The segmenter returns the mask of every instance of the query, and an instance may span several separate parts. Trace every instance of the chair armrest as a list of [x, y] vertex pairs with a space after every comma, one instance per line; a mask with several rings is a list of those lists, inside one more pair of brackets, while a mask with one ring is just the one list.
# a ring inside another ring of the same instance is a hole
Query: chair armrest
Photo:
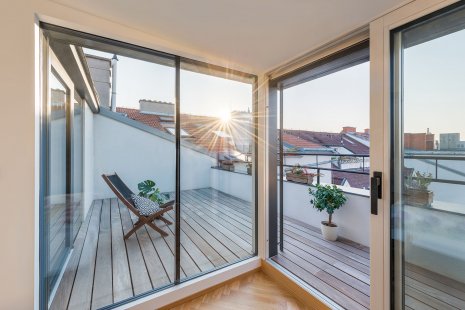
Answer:
[[173, 200], [169, 201], [161, 205], [159, 205], [159, 208], [163, 209], [164, 208], [168, 207], [172, 205], [174, 205], [175, 201], [176, 200]]

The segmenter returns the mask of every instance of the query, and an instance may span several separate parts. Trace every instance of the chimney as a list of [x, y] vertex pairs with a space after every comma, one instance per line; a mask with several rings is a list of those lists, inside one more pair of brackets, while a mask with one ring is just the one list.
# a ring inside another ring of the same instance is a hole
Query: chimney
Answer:
[[370, 129], [368, 128], [366, 129], [364, 129], [364, 133], [368, 135], [370, 134]]
[[112, 112], [116, 112], [116, 99], [117, 75], [117, 65], [118, 59], [116, 55], [117, 54], [114, 54], [111, 60], [112, 79], [111, 88], [112, 92], [111, 95], [111, 110]]
[[143, 99], [139, 100], [140, 109], [140, 113], [145, 114], [152, 114], [161, 116], [174, 117], [175, 113], [175, 108], [174, 104], [167, 102], [158, 101], [152, 100]]
[[356, 127], [346, 126], [344, 126], [342, 132], [345, 133], [355, 133], [356, 131]]

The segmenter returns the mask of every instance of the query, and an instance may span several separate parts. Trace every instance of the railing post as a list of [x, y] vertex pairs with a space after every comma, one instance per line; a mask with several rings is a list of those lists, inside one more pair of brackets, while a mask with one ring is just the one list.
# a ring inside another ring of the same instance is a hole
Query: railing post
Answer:
[[317, 168], [317, 184], [320, 184], [320, 170], [321, 169]]
[[436, 159], [435, 162], [435, 171], [436, 179], [438, 179], [438, 159]]

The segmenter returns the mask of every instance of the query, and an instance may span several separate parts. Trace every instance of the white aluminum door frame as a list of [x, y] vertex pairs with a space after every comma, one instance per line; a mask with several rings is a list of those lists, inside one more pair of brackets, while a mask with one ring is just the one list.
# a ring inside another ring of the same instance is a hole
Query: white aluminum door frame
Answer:
[[390, 168], [391, 154], [391, 44], [391, 30], [441, 9], [459, 1], [455, 0], [415, 0], [377, 19], [370, 23], [370, 144], [371, 173], [378, 171], [383, 172], [382, 198], [378, 202], [378, 215], [371, 215], [370, 267], [371, 277], [370, 299], [371, 309], [391, 309], [391, 297], [390, 293], [391, 283], [390, 269], [391, 265], [390, 214], [391, 178]]

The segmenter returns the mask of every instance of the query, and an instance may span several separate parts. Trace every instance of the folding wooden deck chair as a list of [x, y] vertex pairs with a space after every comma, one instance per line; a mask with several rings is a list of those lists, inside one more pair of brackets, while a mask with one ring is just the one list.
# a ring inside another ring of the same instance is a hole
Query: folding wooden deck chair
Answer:
[[172, 222], [163, 217], [163, 214], [173, 209], [174, 200], [169, 201], [159, 206], [160, 210], [148, 216], [145, 216], [141, 214], [133, 202], [132, 195], [134, 194], [126, 185], [120, 178], [116, 173], [112, 175], [107, 175], [103, 174], [102, 176], [105, 181], [111, 189], [130, 211], [134, 213], [138, 218], [137, 222], [135, 223], [133, 228], [124, 236], [124, 240], [128, 238], [135, 232], [146, 224], [159, 233], [163, 236], [168, 236], [168, 234], [153, 223], [154, 219], [158, 219], [171, 226]]

